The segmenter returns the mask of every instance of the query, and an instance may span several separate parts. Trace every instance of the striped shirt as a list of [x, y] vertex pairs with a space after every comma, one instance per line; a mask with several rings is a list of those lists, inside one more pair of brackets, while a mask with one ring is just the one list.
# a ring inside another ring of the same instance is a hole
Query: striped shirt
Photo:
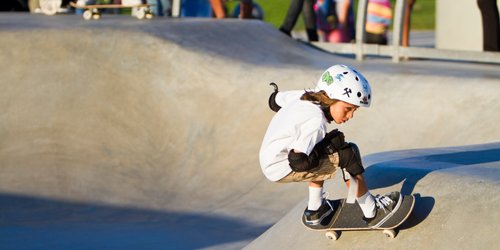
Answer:
[[391, 22], [392, 18], [392, 12], [390, 0], [369, 0], [367, 10], [367, 20], [365, 28], [367, 32], [374, 34], [385, 34]]

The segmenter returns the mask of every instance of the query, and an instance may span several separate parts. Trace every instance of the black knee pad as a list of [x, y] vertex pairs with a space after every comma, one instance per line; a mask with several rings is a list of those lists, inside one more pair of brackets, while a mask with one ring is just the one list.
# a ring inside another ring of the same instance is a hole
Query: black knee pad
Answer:
[[347, 145], [338, 151], [339, 155], [339, 165], [341, 168], [346, 170], [350, 175], [355, 176], [364, 173], [364, 167], [363, 167], [360, 154], [359, 149], [356, 144], [352, 143], [348, 143]]
[[312, 152], [309, 156], [304, 153], [296, 153], [292, 150], [291, 150], [288, 155], [289, 164], [293, 171], [298, 172], [305, 172], [315, 168], [318, 166], [319, 162], [316, 152]]

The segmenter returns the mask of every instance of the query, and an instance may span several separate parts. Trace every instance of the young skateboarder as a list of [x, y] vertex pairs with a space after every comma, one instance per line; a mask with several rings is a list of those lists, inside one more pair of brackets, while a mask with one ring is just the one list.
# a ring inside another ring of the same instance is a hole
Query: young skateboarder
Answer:
[[344, 142], [344, 134], [336, 129], [327, 133], [327, 124], [333, 122], [337, 124], [344, 123], [352, 119], [359, 107], [369, 107], [372, 99], [370, 85], [363, 75], [354, 69], [344, 65], [334, 65], [326, 70], [320, 78], [314, 90], [306, 90], [279, 92], [275, 84], [275, 90], [269, 98], [269, 105], [272, 110], [277, 112], [270, 122], [262, 143], [259, 155], [261, 167], [264, 174], [270, 181], [282, 183], [297, 182], [309, 182], [309, 196], [308, 205], [304, 212], [305, 222], [310, 225], [317, 225], [333, 211], [333, 206], [323, 196], [323, 185], [325, 180], [330, 179], [334, 176], [338, 168], [342, 169], [346, 183], [350, 190], [348, 200], [356, 200], [362, 209], [366, 223], [372, 227], [376, 227], [390, 212], [399, 208], [402, 198], [400, 192], [394, 192], [384, 195], [373, 196], [368, 190], [363, 175], [364, 169], [358, 147], [353, 143]]

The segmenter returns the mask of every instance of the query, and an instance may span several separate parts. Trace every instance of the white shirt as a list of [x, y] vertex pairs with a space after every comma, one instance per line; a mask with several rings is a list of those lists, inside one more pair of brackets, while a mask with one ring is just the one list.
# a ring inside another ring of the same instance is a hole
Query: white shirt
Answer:
[[271, 120], [263, 140], [260, 151], [259, 156], [261, 168], [266, 178], [272, 181], [277, 181], [288, 175], [292, 171], [288, 161], [288, 152], [293, 149], [309, 155], [316, 144], [322, 140], [326, 135], [328, 122], [323, 112], [319, 106], [307, 101], [299, 100], [304, 91], [288, 91], [286, 92], [279, 92], [276, 97], [276, 103], [282, 107]]

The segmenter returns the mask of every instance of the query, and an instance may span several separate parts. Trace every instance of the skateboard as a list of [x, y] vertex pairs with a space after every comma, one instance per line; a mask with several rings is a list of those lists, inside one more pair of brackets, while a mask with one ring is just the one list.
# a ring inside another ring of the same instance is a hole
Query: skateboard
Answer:
[[138, 19], [142, 19], [146, 18], [152, 20], [153, 14], [150, 8], [153, 5], [149, 4], [126, 5], [117, 4], [113, 4], [91, 5], [78, 5], [73, 2], [69, 2], [72, 7], [85, 10], [82, 15], [85, 20], [90, 20], [92, 19], [99, 20], [101, 15], [99, 9], [105, 9], [128, 8], [137, 8], [137, 11], [135, 15]]
[[319, 231], [326, 231], [325, 236], [329, 239], [334, 241], [338, 239], [341, 231], [359, 231], [382, 230], [385, 235], [390, 238], [395, 238], [397, 234], [397, 227], [401, 225], [410, 215], [414, 207], [415, 199], [413, 195], [406, 195], [402, 197], [402, 202], [398, 210], [396, 210], [394, 214], [378, 228], [370, 228], [363, 219], [363, 214], [361, 209], [357, 202], [350, 204], [346, 203], [346, 199], [334, 200], [330, 200], [330, 201], [335, 211], [327, 217], [318, 225], [306, 225], [304, 216], [302, 216], [302, 221], [303, 225], [312, 230]]

